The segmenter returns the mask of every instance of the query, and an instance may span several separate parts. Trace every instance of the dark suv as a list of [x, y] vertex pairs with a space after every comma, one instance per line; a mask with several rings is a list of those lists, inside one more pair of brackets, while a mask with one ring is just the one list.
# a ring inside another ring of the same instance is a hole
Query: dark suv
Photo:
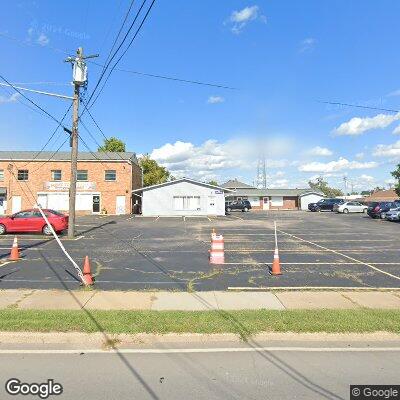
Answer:
[[400, 207], [400, 201], [385, 201], [383, 202], [373, 202], [369, 204], [367, 211], [368, 215], [372, 218], [378, 218], [385, 219], [386, 215], [387, 212], [393, 209]]
[[236, 200], [238, 201], [234, 201], [229, 204], [226, 204], [225, 209], [227, 213], [228, 213], [235, 210], [239, 210], [243, 212], [247, 212], [252, 208], [250, 202], [247, 200]]
[[317, 203], [310, 203], [307, 208], [311, 211], [315, 212], [326, 211], [332, 211], [334, 210], [334, 206], [337, 205], [341, 204], [345, 201], [342, 199], [333, 198], [329, 198], [327, 199], [323, 199], [319, 200]]

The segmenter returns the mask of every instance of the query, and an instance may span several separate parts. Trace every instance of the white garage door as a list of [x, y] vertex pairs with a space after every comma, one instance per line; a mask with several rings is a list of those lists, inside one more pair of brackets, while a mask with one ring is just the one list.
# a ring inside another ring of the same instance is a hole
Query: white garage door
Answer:
[[[68, 193], [54, 193], [50, 194], [47, 194], [47, 204], [46, 208], [51, 209], [62, 211], [67, 211], [69, 208], [69, 197]], [[45, 207], [42, 203], [43, 202], [44, 204], [44, 196], [40, 195], [40, 200], [39, 198], [37, 199], [41, 201], [41, 205]]]
[[93, 203], [93, 194], [84, 194], [78, 193], [76, 197], [76, 210], [81, 211], [92, 211]]

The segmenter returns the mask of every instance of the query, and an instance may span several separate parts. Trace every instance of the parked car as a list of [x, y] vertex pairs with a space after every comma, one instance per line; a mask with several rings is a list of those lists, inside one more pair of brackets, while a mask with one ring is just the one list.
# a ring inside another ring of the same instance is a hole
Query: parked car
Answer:
[[400, 207], [393, 209], [387, 212], [386, 215], [386, 219], [390, 221], [400, 221]]
[[346, 214], [349, 213], [366, 213], [368, 208], [368, 206], [364, 205], [359, 202], [353, 201], [350, 201], [339, 204], [335, 204], [333, 208], [333, 211]]
[[[38, 209], [31, 209], [18, 212], [10, 216], [0, 217], [0, 235], [7, 233], [22, 232], [22, 233], [41, 232], [45, 235], [51, 235], [51, 231]], [[56, 211], [48, 209], [43, 210], [53, 228], [56, 232], [60, 232], [68, 228], [68, 216]]]
[[229, 204], [226, 204], [226, 205], [225, 209], [227, 213], [232, 212], [230, 211], [238, 210], [243, 212], [247, 212], [252, 208], [250, 202], [247, 200], [236, 200], [238, 201], [234, 201]]
[[367, 211], [368, 215], [372, 218], [378, 218], [385, 219], [387, 213], [391, 210], [393, 210], [399, 207], [400, 207], [400, 202], [390, 201], [385, 201], [381, 202], [374, 202], [370, 203], [370, 204]]
[[344, 200], [335, 198], [330, 198], [326, 199], [322, 199], [320, 200], [316, 203], [310, 203], [307, 208], [311, 211], [315, 212], [326, 211], [333, 211], [335, 205], [338, 205], [344, 203]]

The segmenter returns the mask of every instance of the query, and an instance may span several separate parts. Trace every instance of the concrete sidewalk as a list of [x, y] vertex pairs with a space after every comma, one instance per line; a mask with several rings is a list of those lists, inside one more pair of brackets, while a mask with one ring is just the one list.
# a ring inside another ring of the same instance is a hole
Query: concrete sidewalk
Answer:
[[80, 291], [36, 290], [23, 289], [19, 290], [0, 290], [0, 308], [37, 309], [59, 309], [78, 310], [82, 308], [88, 309], [109, 310], [172, 310], [197, 311], [217, 309], [230, 310], [253, 309], [269, 309], [273, 310], [296, 309], [349, 309], [364, 308], [387, 309], [400, 309], [400, 291], [292, 291], [262, 292], [221, 292], [217, 291], [189, 293], [185, 292], [145, 292], [123, 291]]

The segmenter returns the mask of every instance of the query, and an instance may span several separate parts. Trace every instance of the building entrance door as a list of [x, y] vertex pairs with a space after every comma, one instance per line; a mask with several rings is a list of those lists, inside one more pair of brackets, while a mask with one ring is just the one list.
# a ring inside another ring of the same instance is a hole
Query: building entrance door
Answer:
[[270, 206], [269, 197], [263, 197], [263, 210], [269, 210], [270, 208]]
[[125, 207], [125, 196], [116, 196], [116, 214], [119, 215], [125, 214], [126, 210]]
[[100, 196], [98, 195], [93, 195], [93, 199], [92, 210], [93, 213], [100, 213]]
[[7, 202], [5, 197], [1, 196], [0, 197], [0, 215], [2, 215], [6, 214], [7, 208]]

